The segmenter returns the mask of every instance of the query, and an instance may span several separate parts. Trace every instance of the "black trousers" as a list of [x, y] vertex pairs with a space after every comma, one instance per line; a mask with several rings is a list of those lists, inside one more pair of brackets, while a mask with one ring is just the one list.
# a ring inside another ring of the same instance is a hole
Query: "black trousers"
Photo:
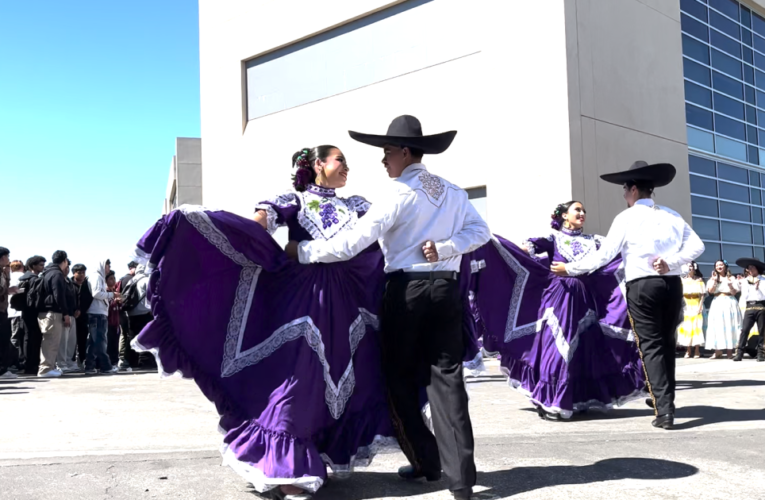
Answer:
[[13, 358], [17, 368], [21, 369], [25, 363], [26, 359], [26, 349], [27, 351], [25, 330], [23, 326], [23, 322], [21, 316], [18, 316], [11, 319], [11, 328], [12, 332], [11, 337], [11, 343], [15, 352]]
[[141, 353], [135, 352], [130, 345], [130, 342], [138, 336], [143, 329], [154, 317], [151, 313], [129, 316], [129, 333], [125, 341], [126, 351], [128, 355], [127, 360], [132, 367], [149, 368], [155, 367], [156, 363], [152, 354], [147, 352]]
[[37, 375], [39, 369], [42, 341], [42, 333], [40, 329], [36, 312], [24, 311], [22, 314], [22, 321], [26, 339], [26, 353], [25, 374]]
[[12, 351], [13, 347], [11, 343], [11, 324], [7, 311], [2, 311], [0, 314], [0, 375], [4, 374], [12, 364]]
[[763, 341], [765, 337], [765, 304], [759, 304], [755, 305], [748, 305], [743, 318], [742, 329], [738, 344], [738, 348], [742, 354], [748, 343], [748, 338], [752, 328], [756, 324], [760, 333], [758, 337], [758, 351], [763, 351]]
[[88, 313], [81, 313], [79, 317], [75, 319], [76, 329], [76, 335], [77, 347], [75, 356], [79, 362], [84, 364], [86, 359], [87, 341], [89, 333], [88, 320]]
[[[428, 473], [439, 473], [442, 469], [451, 491], [471, 487], [476, 484], [476, 469], [474, 461], [474, 439], [468, 408], [468, 398], [463, 378], [462, 362], [465, 350], [462, 329], [463, 304], [457, 280], [411, 280], [392, 274], [386, 286], [382, 313], [383, 359], [393, 424], [401, 447], [410, 462], [415, 468]], [[426, 388], [430, 405], [435, 437], [424, 423], [420, 409], [420, 389]]]
[[646, 374], [648, 389], [654, 402], [656, 415], [674, 413], [675, 388], [676, 384], [675, 369], [676, 329], [681, 321], [681, 315], [683, 308], [683, 291], [681, 278], [674, 276], [669, 277], [652, 277], [635, 280], [627, 283], [627, 302], [634, 332]]

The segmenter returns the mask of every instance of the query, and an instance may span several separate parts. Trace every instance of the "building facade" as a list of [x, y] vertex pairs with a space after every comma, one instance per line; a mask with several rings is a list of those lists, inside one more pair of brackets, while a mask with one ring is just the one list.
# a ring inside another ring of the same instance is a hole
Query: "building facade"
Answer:
[[203, 204], [202, 191], [202, 163], [201, 138], [176, 138], [176, 152], [171, 162], [163, 209], [165, 215], [182, 204], [194, 204], [199, 205]]
[[614, 216], [626, 207], [619, 187], [600, 181], [599, 175], [624, 169], [636, 160], [674, 163], [679, 173], [671, 186], [657, 190], [656, 201], [675, 208], [696, 226], [709, 248], [702, 261], [708, 267], [720, 254], [728, 259], [764, 251], [760, 156], [765, 163], [765, 145], [759, 135], [757, 102], [760, 49], [759, 18], [765, 11], [758, 0], [743, 5], [733, 0], [555, 0], [545, 3], [449, 0], [351, 0], [252, 2], [244, 0], [200, 0], [200, 42], [203, 187], [205, 205], [251, 216], [255, 203], [290, 189], [291, 154], [304, 147], [331, 143], [343, 150], [351, 168], [348, 185], [340, 195], [363, 194], [373, 202], [385, 193], [388, 181], [381, 164], [381, 151], [349, 139], [348, 129], [383, 134], [393, 117], [411, 113], [422, 120], [425, 134], [458, 129], [456, 140], [445, 154], [424, 158], [429, 169], [466, 189], [494, 232], [515, 241], [549, 232], [549, 216], [558, 202], [582, 200], [588, 212], [587, 232], [605, 234]]

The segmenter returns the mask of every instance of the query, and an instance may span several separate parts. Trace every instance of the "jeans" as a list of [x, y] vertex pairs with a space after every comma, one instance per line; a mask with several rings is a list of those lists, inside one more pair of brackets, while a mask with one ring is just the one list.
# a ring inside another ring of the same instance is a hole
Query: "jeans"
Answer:
[[20, 316], [11, 319], [12, 331], [11, 341], [15, 350], [16, 350], [17, 365], [20, 370], [25, 363], [27, 355], [27, 339], [22, 317]]
[[107, 371], [111, 370], [112, 366], [106, 351], [107, 347], [107, 337], [108, 321], [106, 315], [89, 314], [88, 322], [89, 334], [87, 341], [87, 348], [85, 366], [85, 370], [93, 370], [97, 364], [101, 371]]

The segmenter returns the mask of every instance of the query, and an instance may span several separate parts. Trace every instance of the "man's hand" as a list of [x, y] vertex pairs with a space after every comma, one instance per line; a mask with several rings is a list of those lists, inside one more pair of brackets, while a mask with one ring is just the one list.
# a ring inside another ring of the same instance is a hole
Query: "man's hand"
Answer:
[[118, 301], [118, 302], [122, 302], [122, 296], [120, 292], [113, 292], [114, 296], [114, 299]]
[[64, 325], [67, 329], [68, 328], [71, 326], [71, 320], [70, 316], [66, 315], [63, 317], [64, 321]]
[[299, 242], [293, 240], [289, 241], [285, 247], [285, 251], [290, 259], [297, 261], [299, 260], [299, 254], [298, 252]]
[[75, 319], [78, 319], [80, 317], [81, 313], [78, 309], [77, 311], [75, 311], [74, 315]]
[[655, 260], [653, 264], [653, 268], [661, 275], [667, 274], [670, 270], [668, 264], [660, 257]]
[[426, 260], [431, 263], [438, 262], [439, 258], [435, 243], [429, 240], [424, 243], [422, 248], [423, 254]]
[[560, 262], [553, 262], [550, 268], [550, 271], [556, 275], [559, 276], [563, 277], [568, 276], [568, 272], [566, 271], [565, 264]]
[[19, 293], [19, 288], [18, 286], [8, 287], [8, 294], [11, 295]]

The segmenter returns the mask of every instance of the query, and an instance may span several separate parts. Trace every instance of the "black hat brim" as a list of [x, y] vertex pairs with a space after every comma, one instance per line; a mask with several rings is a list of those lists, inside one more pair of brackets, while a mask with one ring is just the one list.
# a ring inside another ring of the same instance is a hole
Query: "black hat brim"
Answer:
[[447, 150], [453, 141], [457, 133], [456, 131], [450, 131], [438, 134], [418, 137], [403, 137], [367, 134], [353, 131], [349, 131], [350, 137], [359, 142], [376, 147], [383, 147], [386, 145], [393, 145], [401, 147], [407, 147], [420, 150], [427, 154], [439, 154]]
[[746, 270], [750, 265], [754, 265], [758, 270], [761, 274], [765, 273], [765, 263], [762, 262], [756, 259], [750, 258], [741, 258], [736, 261], [736, 265]]
[[630, 181], [651, 181], [655, 187], [662, 187], [667, 185], [672, 182], [676, 174], [676, 170], [673, 165], [666, 163], [661, 163], [646, 166], [621, 172], [601, 175], [601, 179], [610, 183], [622, 185]]

